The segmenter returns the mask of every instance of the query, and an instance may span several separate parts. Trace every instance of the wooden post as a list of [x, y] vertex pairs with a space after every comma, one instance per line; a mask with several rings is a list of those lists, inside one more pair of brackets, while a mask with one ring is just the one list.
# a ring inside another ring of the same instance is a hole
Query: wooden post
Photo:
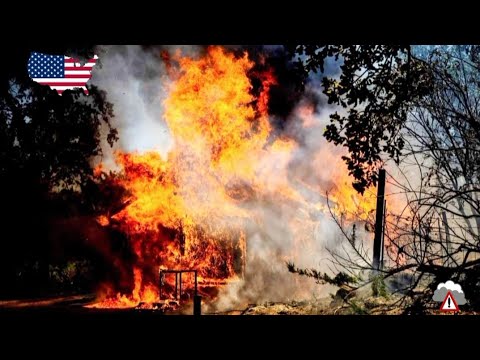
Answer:
[[177, 300], [178, 290], [178, 272], [175, 272], [175, 290], [174, 294], [175, 300]]
[[164, 283], [164, 274], [161, 269], [159, 273], [159, 299], [161, 302], [162, 298], [162, 290]]
[[197, 286], [197, 272], [196, 270], [194, 271], [195, 281], [194, 298], [194, 302], [193, 315], [199, 316], [200, 314], [201, 316], [201, 303], [202, 297], [198, 295]]
[[[470, 205], [472, 210], [472, 212], [475, 216], [476, 227], [477, 232], [477, 236], [480, 236], [480, 215], [474, 206]], [[476, 203], [479, 203], [478, 194], [479, 193], [475, 192], [473, 194], [474, 199]]]
[[179, 301], [181, 301], [182, 293], [182, 272], [180, 272], [179, 275]]
[[[445, 229], [446, 237], [446, 241], [445, 245], [446, 249], [446, 253], [450, 256], [451, 256], [451, 245], [450, 240], [451, 242], [450, 235], [447, 219], [447, 216], [445, 211], [442, 211], [442, 219]], [[449, 257], [447, 257], [447, 260], [446, 265], [448, 266], [451, 262], [449, 259]]]
[[383, 218], [382, 235], [381, 253], [380, 258], [380, 268], [383, 268], [384, 264], [384, 252], [385, 248], [384, 243], [385, 232], [386, 218], [386, 210], [387, 212], [386, 205], [386, 200], [384, 200]]
[[201, 303], [202, 297], [198, 295], [195, 295], [194, 298], [194, 308], [193, 313], [196, 317], [197, 316], [201, 315]]
[[383, 226], [384, 216], [385, 194], [385, 187], [386, 173], [385, 169], [379, 169], [379, 176], [377, 192], [376, 217], [375, 228], [375, 232], [373, 250], [373, 268], [377, 270], [380, 269], [381, 264], [380, 259], [382, 251], [383, 243]]

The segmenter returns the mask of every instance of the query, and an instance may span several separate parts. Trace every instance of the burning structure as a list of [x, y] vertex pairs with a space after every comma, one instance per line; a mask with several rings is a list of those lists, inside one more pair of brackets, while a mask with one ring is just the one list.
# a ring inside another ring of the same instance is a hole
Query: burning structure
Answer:
[[[112, 259], [119, 275], [115, 282], [104, 284], [100, 291], [102, 296], [94, 307], [132, 307], [141, 302], [145, 304], [157, 302], [159, 298], [158, 275], [161, 270], [190, 269], [198, 271], [199, 293], [204, 297], [231, 299], [233, 290], [235, 296], [249, 298], [262, 292], [280, 295], [281, 272], [287, 259], [309, 254], [310, 262], [325, 244], [324, 237], [331, 237], [332, 228], [327, 226], [328, 210], [324, 195], [329, 190], [329, 197], [336, 204], [334, 210], [348, 219], [354, 212], [365, 220], [375, 207], [375, 196], [361, 196], [351, 189], [347, 171], [336, 150], [321, 139], [322, 123], [315, 117], [312, 104], [303, 101], [296, 110], [297, 123], [280, 131], [275, 127], [269, 109], [271, 89], [277, 85], [275, 69], [265, 66], [258, 67], [247, 53], [236, 54], [221, 47], [210, 47], [198, 56], [188, 56], [178, 52], [170, 56], [162, 56], [164, 71], [160, 80], [165, 91], [162, 116], [168, 129], [171, 145], [164, 153], [154, 149], [117, 149], [114, 155], [114, 172], [108, 173], [109, 165], [100, 163], [95, 171], [99, 181], [108, 180], [124, 190], [120, 208], [97, 217], [101, 226], [114, 227], [125, 236], [133, 253], [130, 260]], [[166, 276], [164, 296], [174, 298], [175, 278]], [[194, 279], [186, 276], [182, 285], [186, 295], [194, 288]], [[296, 289], [310, 291], [294, 281]], [[313, 135], [305, 136], [304, 129]], [[115, 98], [115, 89], [109, 90]]]

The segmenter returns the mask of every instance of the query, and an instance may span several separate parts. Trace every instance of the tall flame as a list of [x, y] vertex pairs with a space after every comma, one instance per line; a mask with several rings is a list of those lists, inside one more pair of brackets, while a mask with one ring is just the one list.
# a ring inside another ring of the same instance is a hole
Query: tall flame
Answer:
[[[315, 211], [327, 212], [324, 204], [307, 204], [305, 198], [291, 185], [288, 173], [288, 165], [298, 145], [294, 140], [286, 138], [273, 139], [268, 113], [269, 90], [276, 82], [273, 72], [269, 70], [257, 75], [261, 85], [255, 92], [250, 77], [254, 65], [246, 53], [238, 57], [220, 47], [210, 47], [202, 58], [177, 57], [179, 70], [171, 73], [178, 77], [170, 85], [169, 96], [164, 103], [164, 117], [174, 140], [174, 146], [165, 159], [158, 152], [134, 153], [117, 153], [116, 160], [122, 171], [115, 181], [129, 193], [128, 206], [110, 218], [128, 238], [134, 254], [130, 270], [133, 283], [128, 294], [113, 294], [109, 289], [109, 298], [96, 306], [134, 306], [140, 302], [155, 302], [158, 297], [158, 269], [196, 269], [199, 273], [201, 291], [206, 291], [207, 285], [233, 280], [242, 275], [246, 265], [247, 222], [257, 223], [261, 217], [260, 211], [248, 204], [272, 201], [287, 202]], [[360, 196], [350, 189], [350, 180], [343, 170], [332, 179], [334, 184], [332, 199], [350, 211], [359, 206], [368, 214], [375, 206], [374, 198]], [[302, 224], [297, 219], [290, 222], [299, 229], [299, 241], [307, 241], [301, 231]], [[110, 221], [102, 216], [98, 221], [104, 226]], [[191, 279], [186, 281], [185, 287], [190, 290], [193, 284]], [[171, 296], [173, 280], [168, 280]]]

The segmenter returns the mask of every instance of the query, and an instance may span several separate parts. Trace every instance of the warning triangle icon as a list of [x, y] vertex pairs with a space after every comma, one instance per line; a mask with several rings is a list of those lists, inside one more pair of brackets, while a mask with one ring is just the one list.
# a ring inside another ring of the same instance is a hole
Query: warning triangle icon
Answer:
[[440, 308], [441, 311], [446, 312], [454, 312], [459, 311], [459, 308], [455, 299], [451, 291], [448, 291], [448, 292]]

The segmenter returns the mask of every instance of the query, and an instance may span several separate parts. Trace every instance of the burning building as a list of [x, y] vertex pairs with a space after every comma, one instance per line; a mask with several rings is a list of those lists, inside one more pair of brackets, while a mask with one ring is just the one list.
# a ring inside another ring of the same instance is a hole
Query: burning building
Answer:
[[[316, 257], [332, 229], [326, 223], [328, 212], [324, 194], [328, 191], [338, 213], [349, 214], [361, 210], [360, 217], [367, 218], [375, 206], [375, 197], [358, 195], [350, 186], [351, 181], [337, 151], [321, 138], [323, 124], [316, 119], [312, 103], [300, 102], [296, 109], [296, 121], [281, 131], [274, 127], [269, 108], [271, 89], [278, 85], [275, 69], [267, 66], [258, 67], [246, 51], [240, 54], [219, 47], [210, 47], [194, 56], [174, 52], [161, 58], [164, 70], [159, 81], [165, 94], [162, 103], [162, 118], [167, 128], [170, 145], [166, 152], [153, 149], [117, 149], [114, 155], [115, 172], [108, 175], [109, 164], [99, 164], [95, 172], [99, 180], [107, 178], [124, 191], [121, 201], [122, 206], [111, 213], [99, 215], [98, 222], [103, 226], [113, 227], [125, 235], [133, 255], [128, 261], [113, 260], [120, 273], [117, 283], [106, 283], [101, 289], [97, 307], [131, 307], [143, 303], [156, 303], [159, 298], [159, 271], [170, 269], [193, 269], [198, 271], [199, 293], [207, 298], [229, 297], [226, 285], [240, 282], [235, 291], [248, 298], [263, 291], [279, 295], [284, 286], [289, 292], [292, 286], [303, 287], [297, 284], [287, 286], [279, 273], [288, 258]], [[173, 299], [176, 276], [165, 276], [165, 296]], [[193, 276], [184, 276], [183, 287], [187, 298], [194, 287]], [[115, 99], [120, 94], [113, 80], [101, 80]], [[115, 66], [106, 62], [105, 71]]]

